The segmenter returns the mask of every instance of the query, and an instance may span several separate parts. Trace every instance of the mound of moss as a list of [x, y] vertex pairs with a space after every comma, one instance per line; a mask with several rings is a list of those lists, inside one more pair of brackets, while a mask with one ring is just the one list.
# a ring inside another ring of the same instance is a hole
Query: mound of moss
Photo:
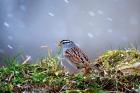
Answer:
[[106, 51], [103, 55], [96, 59], [96, 64], [97, 62], [96, 66], [98, 63], [98, 68], [101, 68], [99, 69], [106, 72], [106, 74], [110, 74], [107, 72], [114, 71], [120, 71], [124, 74], [126, 75], [128, 74], [132, 75], [133, 74], [140, 74], [140, 52], [138, 50], [134, 49], [131, 49], [127, 50], [112, 50]]
[[[30, 64], [27, 62], [22, 64], [18, 64], [18, 62], [16, 58], [8, 59], [9, 63], [8, 66], [4, 67], [4, 66], [0, 68], [0, 93], [8, 92], [15, 93], [29, 92], [33, 93], [86, 93], [109, 93], [120, 92], [133, 93], [137, 93], [140, 89], [140, 76], [138, 72], [139, 72], [140, 53], [138, 50], [134, 49], [129, 49], [131, 50], [111, 50], [106, 52], [98, 58], [93, 62], [91, 64], [91, 69], [90, 73], [86, 76], [80, 73], [74, 75], [70, 75], [66, 74], [65, 70], [59, 65], [59, 60], [55, 57], [51, 56], [44, 58], [42, 58], [38, 64]], [[128, 70], [130, 69], [134, 69], [136, 70], [128, 71]]]

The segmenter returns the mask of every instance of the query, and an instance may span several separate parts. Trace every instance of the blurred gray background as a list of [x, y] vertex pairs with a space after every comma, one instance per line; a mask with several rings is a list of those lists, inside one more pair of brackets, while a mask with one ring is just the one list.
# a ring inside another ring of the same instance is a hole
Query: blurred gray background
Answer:
[[20, 56], [25, 58], [29, 57], [31, 60], [35, 60], [42, 56], [47, 56], [47, 48], [41, 48], [42, 45], [46, 45], [50, 47], [55, 55], [56, 49], [56, 43], [63, 39], [68, 39], [72, 40], [78, 44], [87, 54], [92, 61], [99, 55], [106, 50], [110, 49], [125, 48], [130, 48], [134, 46], [140, 49], [140, 0], [0, 0], [0, 61], [2, 64], [2, 59], [6, 56], [13, 56], [20, 52], [24, 53]]

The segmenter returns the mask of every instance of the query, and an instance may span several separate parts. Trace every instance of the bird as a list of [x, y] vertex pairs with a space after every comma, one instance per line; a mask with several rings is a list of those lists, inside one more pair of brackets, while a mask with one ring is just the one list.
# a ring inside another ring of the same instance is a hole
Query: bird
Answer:
[[84, 74], [87, 74], [88, 73], [90, 68], [89, 65], [90, 62], [88, 56], [76, 45], [73, 41], [69, 40], [63, 40], [59, 42], [58, 45], [60, 48], [60, 60], [61, 58], [60, 62], [61, 66], [63, 66], [69, 74], [72, 74], [70, 75], [77, 73], [81, 71], [83, 71]]

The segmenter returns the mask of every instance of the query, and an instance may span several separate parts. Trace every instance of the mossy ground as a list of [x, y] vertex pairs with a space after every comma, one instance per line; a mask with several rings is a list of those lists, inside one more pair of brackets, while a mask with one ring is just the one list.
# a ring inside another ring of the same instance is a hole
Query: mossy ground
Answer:
[[[86, 76], [80, 73], [74, 75], [70, 75], [66, 74], [64, 69], [59, 65], [59, 60], [55, 57], [51, 56], [44, 58], [42, 58], [38, 64], [29, 64], [28, 62], [23, 64], [18, 64], [18, 61], [14, 58], [8, 59], [9, 64], [5, 68], [4, 66], [0, 68], [0, 93], [8, 92], [15, 93], [29, 92], [40, 93], [121, 93], [119, 92], [128, 93], [136, 93], [140, 91], [140, 75], [139, 70], [140, 72], [139, 64], [135, 67], [132, 65], [140, 62], [140, 53], [138, 50], [134, 49], [130, 49], [128, 50], [111, 50], [107, 51], [96, 59], [95, 62], [91, 62], [91, 69], [90, 73]], [[132, 69], [136, 69], [139, 71], [138, 72], [134, 70], [133, 71], [129, 71], [130, 67]], [[125, 73], [127, 68], [127, 74]]]

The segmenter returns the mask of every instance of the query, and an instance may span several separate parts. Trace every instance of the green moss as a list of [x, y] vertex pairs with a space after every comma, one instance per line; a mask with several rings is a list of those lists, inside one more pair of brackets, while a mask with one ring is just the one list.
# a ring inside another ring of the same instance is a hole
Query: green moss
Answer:
[[0, 92], [3, 93], [8, 91], [11, 92], [20, 92], [28, 89], [28, 90], [33, 91], [38, 89], [43, 88], [47, 91], [54, 93], [58, 92], [67, 93], [105, 93], [105, 91], [109, 91], [128, 92], [135, 92], [133, 88], [137, 88], [137, 90], [140, 83], [140, 75], [133, 75], [131, 74], [127, 76], [121, 73], [120, 71], [118, 74], [118, 68], [126, 66], [130, 66], [135, 63], [139, 61], [140, 63], [140, 54], [138, 50], [134, 49], [129, 49], [131, 50], [111, 50], [106, 52], [98, 58], [97, 59], [94, 63], [95, 67], [98, 63], [99, 66], [96, 68], [92, 67], [93, 64], [91, 62], [91, 70], [89, 74], [85, 76], [80, 73], [73, 75], [66, 75], [64, 70], [59, 64], [59, 60], [55, 57], [51, 56], [44, 58], [42, 58], [38, 64], [28, 64], [30, 63], [18, 64], [16, 58], [9, 59], [9, 57], [7, 61], [8, 65], [7, 67], [1, 67], [0, 70]]
[[[96, 60], [98, 63], [102, 64], [103, 68], [109, 70], [113, 69], [111, 68], [117, 69], [121, 66], [129, 66], [135, 63], [140, 61], [140, 52], [138, 50], [134, 49], [129, 49], [131, 50], [110, 50], [106, 52]], [[98, 62], [99, 61], [101, 62]]]

